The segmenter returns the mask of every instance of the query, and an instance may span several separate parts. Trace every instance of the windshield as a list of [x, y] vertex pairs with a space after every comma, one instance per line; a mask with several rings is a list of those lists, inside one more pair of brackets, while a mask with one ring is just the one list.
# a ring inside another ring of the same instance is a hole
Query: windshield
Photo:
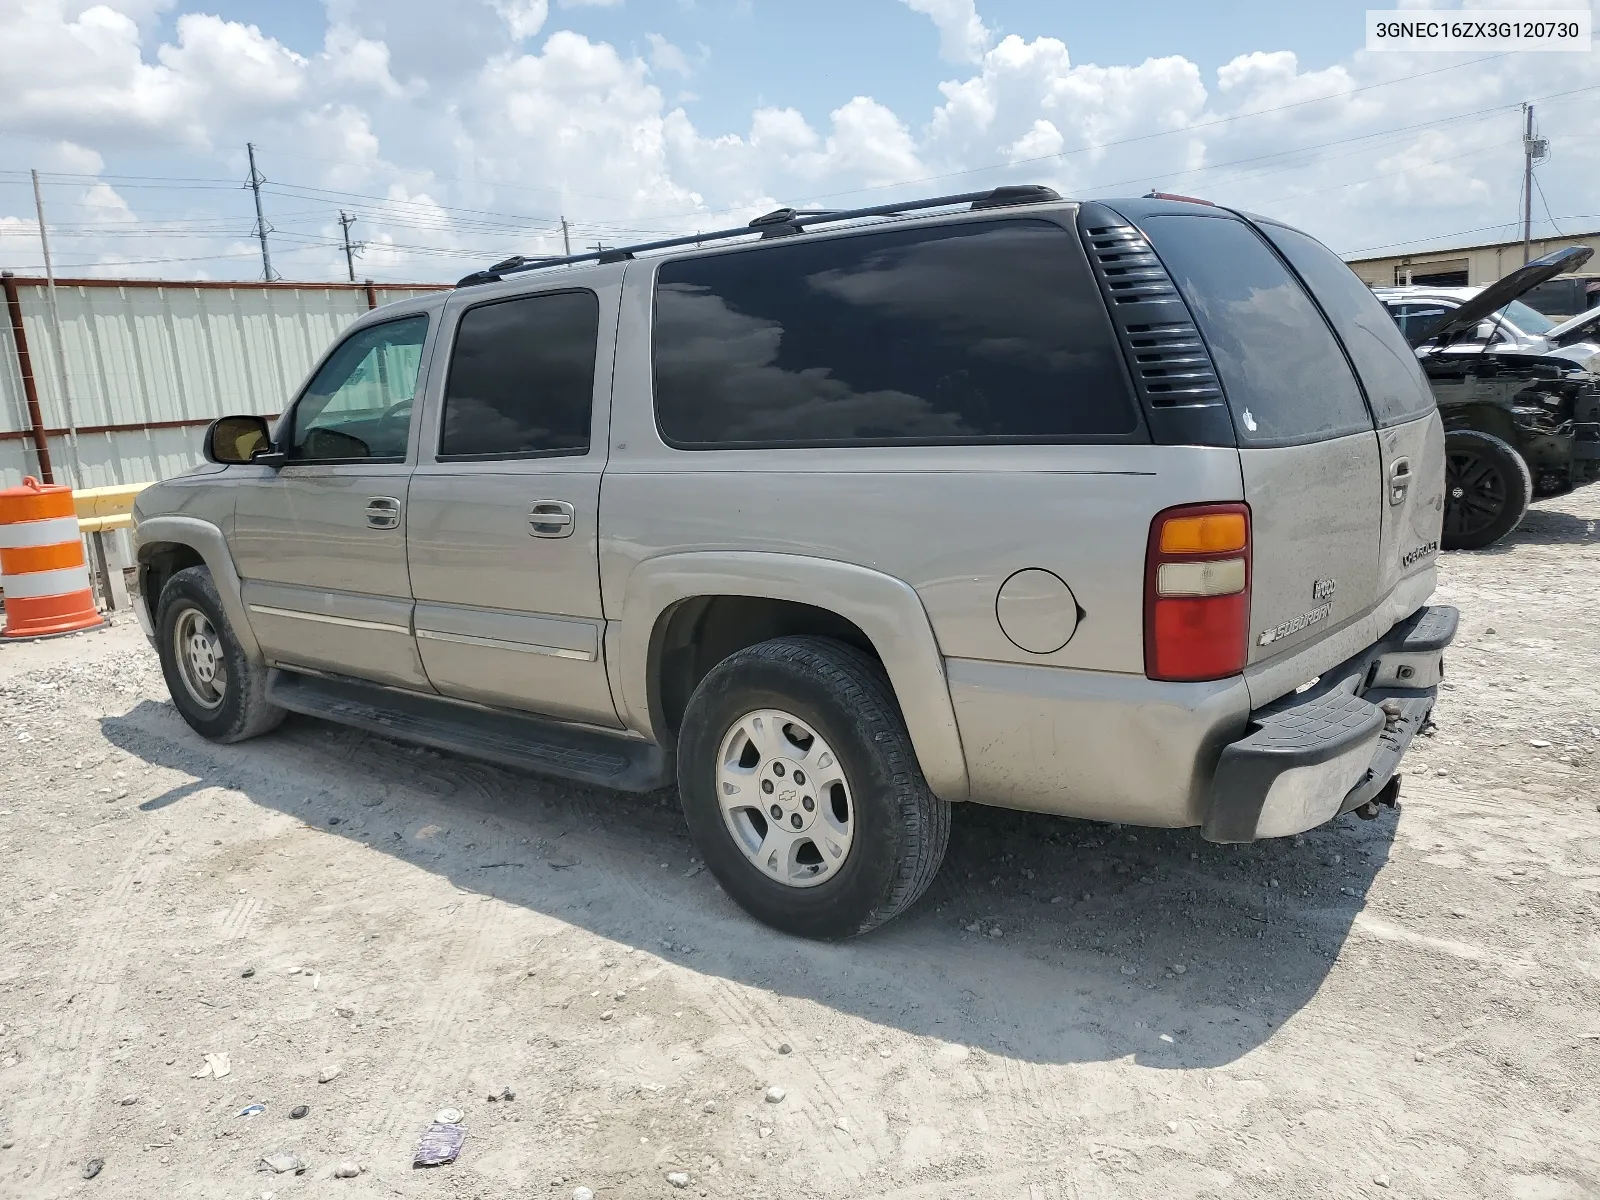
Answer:
[[1521, 301], [1513, 301], [1500, 311], [1500, 315], [1522, 332], [1531, 335], [1542, 335], [1554, 328], [1557, 323]]

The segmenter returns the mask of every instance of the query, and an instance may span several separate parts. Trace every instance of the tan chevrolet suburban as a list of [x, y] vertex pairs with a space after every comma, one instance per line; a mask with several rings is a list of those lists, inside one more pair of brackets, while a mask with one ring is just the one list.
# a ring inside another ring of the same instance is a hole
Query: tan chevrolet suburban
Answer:
[[677, 786], [695, 843], [726, 892], [759, 919], [796, 934], [835, 938], [870, 930], [913, 904], [940, 867], [953, 803], [973, 802], [1149, 826], [1194, 827], [1216, 842], [1278, 837], [1395, 802], [1400, 758], [1431, 712], [1457, 613], [1432, 607], [1445, 463], [1440, 419], [1416, 359], [1377, 299], [1330, 251], [1305, 234], [1263, 218], [1171, 198], [1076, 203], [1032, 186], [842, 212], [779, 211], [736, 229], [555, 260], [510, 259], [441, 293], [380, 308], [346, 331], [272, 429], [260, 417], [224, 417], [206, 433], [207, 465], [146, 490], [135, 511], [142, 612], [178, 710], [202, 736], [229, 742], [268, 732], [289, 710], [614, 790]]

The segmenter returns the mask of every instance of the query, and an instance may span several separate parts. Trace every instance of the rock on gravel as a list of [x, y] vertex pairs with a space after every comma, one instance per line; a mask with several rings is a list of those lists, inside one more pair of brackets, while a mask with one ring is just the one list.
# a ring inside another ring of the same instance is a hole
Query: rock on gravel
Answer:
[[780, 1086], [770, 1086], [765, 1093], [765, 1099], [768, 1104], [777, 1104], [782, 1102], [786, 1096], [786, 1090]]
[[683, 1189], [689, 1187], [692, 1180], [688, 1173], [680, 1171], [672, 1171], [665, 1174], [666, 1182], [675, 1188]]

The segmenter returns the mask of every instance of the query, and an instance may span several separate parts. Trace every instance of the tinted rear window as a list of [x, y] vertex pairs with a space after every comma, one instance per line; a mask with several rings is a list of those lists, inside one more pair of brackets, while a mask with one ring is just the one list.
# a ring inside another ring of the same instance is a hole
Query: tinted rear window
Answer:
[[580, 455], [589, 449], [598, 330], [598, 299], [592, 291], [574, 291], [536, 295], [479, 305], [462, 314], [447, 379], [438, 459], [472, 459]]
[[1382, 303], [1344, 262], [1319, 242], [1299, 231], [1267, 222], [1260, 226], [1313, 292], [1352, 358], [1378, 425], [1387, 426], [1410, 421], [1434, 411], [1435, 401], [1416, 357]]
[[1332, 438], [1373, 427], [1350, 366], [1322, 316], [1293, 275], [1250, 227], [1235, 219], [1177, 215], [1148, 217], [1143, 227], [1197, 320], [1223, 383], [1241, 445], [1287, 445]]
[[1006, 219], [811, 241], [802, 235], [789, 244], [666, 263], [659, 270], [654, 331], [655, 390], [659, 428], [669, 444], [686, 449], [823, 445], [1055, 442], [1126, 437], [1139, 429], [1114, 333], [1075, 234], [1047, 222]]

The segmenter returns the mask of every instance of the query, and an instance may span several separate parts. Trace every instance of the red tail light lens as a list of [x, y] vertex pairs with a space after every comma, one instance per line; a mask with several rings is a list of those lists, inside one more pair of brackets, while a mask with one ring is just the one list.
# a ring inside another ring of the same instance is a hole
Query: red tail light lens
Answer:
[[1167, 681], [1196, 681], [1220, 679], [1241, 673], [1247, 661], [1251, 574], [1250, 509], [1240, 502], [1183, 506], [1162, 511], [1152, 521], [1147, 553], [1145, 604], [1145, 672], [1149, 679]]

